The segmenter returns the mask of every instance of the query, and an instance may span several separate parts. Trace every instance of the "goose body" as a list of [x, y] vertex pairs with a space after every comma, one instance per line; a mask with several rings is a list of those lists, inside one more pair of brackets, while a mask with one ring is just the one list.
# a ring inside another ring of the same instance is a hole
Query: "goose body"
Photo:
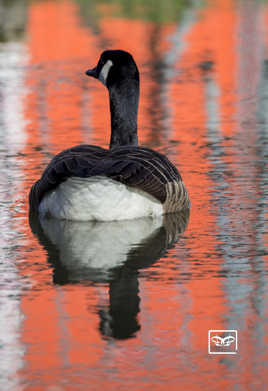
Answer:
[[91, 220], [108, 221], [138, 218], [145, 216], [156, 216], [189, 208], [189, 197], [185, 186], [177, 169], [164, 155], [145, 147], [139, 147], [137, 136], [137, 117], [139, 94], [139, 75], [137, 67], [132, 57], [129, 53], [120, 50], [103, 52], [96, 68], [86, 72], [88, 76], [92, 76], [100, 80], [109, 90], [111, 118], [111, 134], [110, 149], [105, 149], [97, 146], [87, 145], [79, 145], [63, 151], [53, 158], [38, 181], [31, 188], [29, 200], [31, 213], [38, 213], [42, 216], [51, 216], [61, 219], [84, 221]]
[[[89, 178], [72, 177], [60, 184], [56, 190], [53, 190], [41, 201], [39, 209], [41, 215], [49, 215], [61, 219], [85, 221], [91, 220], [104, 221], [109, 221], [138, 218], [146, 216], [158, 216], [163, 214], [163, 208], [161, 203], [148, 194], [136, 188], [132, 188], [110, 178], [103, 176], [94, 176]], [[83, 204], [83, 208], [79, 207]]]

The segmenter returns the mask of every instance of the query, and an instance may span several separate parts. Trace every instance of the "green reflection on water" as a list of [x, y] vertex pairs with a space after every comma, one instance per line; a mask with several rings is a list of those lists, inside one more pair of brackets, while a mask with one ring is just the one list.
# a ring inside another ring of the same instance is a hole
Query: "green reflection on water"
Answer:
[[25, 30], [27, 2], [27, 0], [0, 0], [0, 42], [14, 41], [20, 38], [23, 34]]
[[107, 12], [110, 16], [117, 17], [122, 17], [132, 19], [141, 19], [155, 22], [156, 23], [176, 22], [180, 17], [185, 9], [191, 6], [193, 2], [189, 0], [116, 0], [75, 0], [80, 5], [83, 17], [86, 21], [91, 23], [93, 14], [96, 14], [96, 10], [100, 10], [97, 14], [98, 18], [103, 15], [99, 15]]
[[[80, 13], [84, 23], [92, 27], [97, 29], [98, 21], [104, 16], [120, 17], [132, 19], [138, 19], [150, 21], [160, 24], [162, 23], [175, 22], [180, 20], [186, 9], [194, 7], [213, 6], [213, 1], [205, 0], [115, 0], [72, 0], [79, 5]], [[39, 3], [48, 0], [0, 0], [0, 42], [10, 41], [19, 39], [23, 36], [27, 19], [27, 8], [32, 3]], [[247, 0], [247, 2], [255, 2], [256, 4], [267, 3], [268, 0]], [[234, 0], [234, 6], [241, 4], [243, 0]], [[61, 2], [64, 0], [53, 0], [56, 2]]]
[[[79, 5], [81, 18], [85, 24], [97, 29], [98, 21], [104, 16], [120, 17], [132, 19], [140, 19], [160, 23], [173, 22], [179, 20], [184, 10], [194, 4], [201, 3], [201, 1], [181, 0], [94, 0], [72, 0]], [[33, 3], [39, 3], [47, 0], [0, 0], [0, 42], [4, 42], [17, 40], [23, 37], [27, 20], [27, 9]], [[53, 0], [56, 2], [61, 2], [64, 0]]]

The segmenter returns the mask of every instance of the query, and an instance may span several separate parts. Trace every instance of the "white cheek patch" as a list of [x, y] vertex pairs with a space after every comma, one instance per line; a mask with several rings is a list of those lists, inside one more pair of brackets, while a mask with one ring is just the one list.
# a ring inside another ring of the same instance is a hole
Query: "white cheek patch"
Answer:
[[113, 66], [113, 62], [110, 60], [108, 60], [104, 65], [102, 68], [102, 69], [99, 75], [99, 79], [106, 87], [106, 82], [109, 72], [110, 68]]

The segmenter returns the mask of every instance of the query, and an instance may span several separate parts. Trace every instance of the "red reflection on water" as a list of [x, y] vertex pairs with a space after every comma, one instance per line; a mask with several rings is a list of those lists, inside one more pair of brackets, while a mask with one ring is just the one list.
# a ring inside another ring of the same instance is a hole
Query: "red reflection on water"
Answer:
[[[232, 137], [238, 130], [231, 119], [236, 115], [235, 102], [236, 78], [237, 66], [235, 32], [238, 21], [232, 0], [218, 0], [200, 14], [190, 27], [185, 39], [186, 46], [176, 64], [176, 73], [170, 83], [167, 98], [171, 110], [171, 126], [169, 138], [181, 142], [172, 149], [171, 157], [180, 169], [191, 196], [192, 208], [188, 243], [189, 249], [171, 251], [168, 257], [160, 261], [162, 280], [166, 282], [175, 277], [180, 278], [180, 270], [175, 268], [183, 254], [185, 264], [189, 261], [188, 276], [197, 271], [193, 260], [204, 262], [212, 255], [214, 278], [209, 278], [209, 266], [202, 265], [207, 278], [187, 278], [181, 285], [151, 282], [144, 279], [140, 281], [139, 293], [141, 298], [139, 321], [144, 326], [135, 338], [120, 342], [107, 342], [101, 338], [99, 331], [99, 318], [97, 313], [102, 295], [107, 295], [107, 289], [81, 286], [67, 287], [55, 287], [52, 282], [53, 278], [44, 250], [38, 246], [28, 228], [25, 232], [28, 240], [27, 246], [33, 248], [31, 255], [25, 251], [23, 256], [30, 259], [26, 273], [32, 274], [36, 289], [23, 296], [21, 306], [25, 317], [22, 338], [27, 347], [23, 375], [28, 385], [27, 390], [43, 390], [50, 385], [62, 384], [64, 390], [114, 388], [124, 385], [131, 390], [141, 389], [176, 390], [180, 388], [200, 390], [207, 384], [211, 389], [226, 390], [235, 382], [244, 385], [251, 384], [254, 374], [249, 360], [235, 358], [242, 368], [227, 379], [227, 367], [222, 366], [220, 358], [207, 356], [207, 334], [209, 329], [222, 329], [229, 309], [221, 279], [214, 274], [219, 271], [224, 260], [215, 250], [221, 243], [213, 233], [220, 231], [217, 213], [211, 203], [210, 189], [216, 185], [207, 173], [214, 167], [209, 158], [210, 151], [206, 125], [208, 116], [205, 106], [205, 89], [200, 61], [214, 60], [213, 70], [220, 92], [219, 101], [222, 135]], [[109, 139], [109, 110], [107, 93], [101, 84], [84, 76], [84, 70], [96, 64], [104, 42], [109, 41], [113, 48], [124, 48], [132, 53], [142, 72], [141, 103], [139, 118], [140, 138], [143, 144], [153, 145], [165, 140], [166, 135], [153, 134], [152, 106], [151, 97], [157, 83], [149, 66], [155, 61], [151, 49], [156, 26], [152, 22], [107, 18], [100, 19], [98, 36], [81, 25], [75, 4], [69, 1], [33, 3], [29, 8], [28, 25], [28, 46], [31, 68], [27, 80], [28, 91], [25, 112], [27, 121], [28, 143], [25, 149], [25, 192], [35, 181], [50, 158], [47, 153], [54, 153], [81, 142], [92, 142], [107, 146]], [[166, 39], [175, 29], [176, 25], [164, 25], [158, 32], [154, 55], [162, 57], [172, 46]], [[245, 333], [242, 353], [254, 351], [249, 335]], [[235, 171], [238, 166], [228, 155], [222, 158]], [[236, 148], [230, 139], [224, 139], [221, 144], [226, 148]], [[253, 311], [245, 322], [257, 322]], [[238, 192], [235, 181], [230, 181], [232, 192]]]

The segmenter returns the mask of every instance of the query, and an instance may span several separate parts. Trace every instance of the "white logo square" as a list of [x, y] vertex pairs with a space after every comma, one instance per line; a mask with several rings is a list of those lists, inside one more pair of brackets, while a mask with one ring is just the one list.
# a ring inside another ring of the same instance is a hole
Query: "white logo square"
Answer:
[[208, 353], [211, 354], [237, 354], [238, 350], [238, 335], [237, 330], [209, 330], [208, 333]]

